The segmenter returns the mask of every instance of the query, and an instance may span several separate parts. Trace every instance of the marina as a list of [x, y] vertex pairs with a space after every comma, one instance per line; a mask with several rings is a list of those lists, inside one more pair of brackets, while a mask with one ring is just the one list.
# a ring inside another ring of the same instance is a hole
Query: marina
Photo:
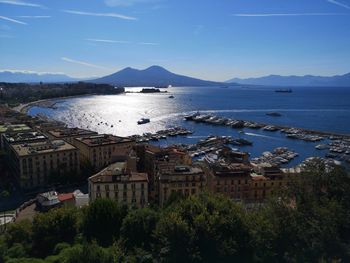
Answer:
[[[170, 94], [175, 97], [169, 100], [169, 95], [158, 93], [142, 94], [130, 93], [114, 96], [95, 96], [57, 100], [54, 109], [45, 107], [31, 107], [28, 113], [33, 116], [39, 114], [44, 115], [51, 119], [66, 123], [68, 127], [78, 127], [98, 132], [123, 136], [134, 136], [138, 142], [144, 143], [148, 142], [158, 146], [184, 145], [194, 145], [211, 135], [216, 136], [229, 136], [237, 141], [229, 146], [249, 153], [252, 158], [259, 158], [263, 152], [280, 147], [286, 147], [300, 154], [282, 166], [291, 167], [297, 165], [307, 158], [315, 156], [324, 158], [328, 156], [346, 162], [347, 158], [346, 141], [349, 137], [350, 126], [348, 122], [350, 92], [342, 89], [321, 90], [293, 88], [293, 92], [287, 96], [273, 92], [274, 88], [255, 88], [247, 89], [236, 87], [225, 89], [214, 87], [193, 88], [189, 87], [173, 87]], [[191, 131], [185, 135], [171, 130], [177, 127]], [[146, 117], [150, 119], [149, 123], [138, 125], [136, 121]], [[238, 139], [245, 139], [253, 144], [241, 144]], [[294, 109], [296, 99], [299, 104], [298, 109]], [[266, 113], [281, 113], [279, 117]], [[329, 149], [338, 150], [344, 149], [343, 154]], [[126, 91], [140, 90], [137, 88], [130, 88]], [[316, 148], [317, 145], [327, 145], [327, 147], [321, 147]], [[188, 121], [194, 117], [197, 121]], [[100, 111], [101, 107], [108, 110]], [[266, 106], [266, 99], [270, 103]], [[202, 152], [196, 150], [192, 153]], [[334, 146], [329, 146], [332, 141]], [[164, 133], [159, 131], [168, 131]]]

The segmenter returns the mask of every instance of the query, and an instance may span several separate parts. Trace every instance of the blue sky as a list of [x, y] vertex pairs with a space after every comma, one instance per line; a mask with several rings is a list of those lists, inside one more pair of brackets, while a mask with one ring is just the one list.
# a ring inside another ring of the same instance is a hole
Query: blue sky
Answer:
[[174, 72], [212, 80], [225, 80], [235, 77], [251, 77], [271, 74], [292, 75], [314, 74], [319, 75], [332, 75], [350, 72], [350, 0], [0, 0], [0, 70], [23, 70], [39, 72], [62, 72], [71, 76], [80, 77], [100, 76], [111, 73], [126, 67], [144, 68], [153, 65], [160, 65]]

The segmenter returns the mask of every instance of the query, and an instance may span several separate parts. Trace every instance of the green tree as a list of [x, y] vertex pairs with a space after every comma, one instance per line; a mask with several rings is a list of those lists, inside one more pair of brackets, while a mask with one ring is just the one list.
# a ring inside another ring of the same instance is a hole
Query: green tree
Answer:
[[16, 243], [21, 243], [28, 251], [31, 250], [32, 240], [32, 224], [29, 220], [25, 220], [23, 221], [18, 222], [11, 224], [9, 224], [5, 234], [6, 240], [7, 243], [9, 247]]
[[77, 223], [78, 211], [74, 208], [68, 208], [64, 208], [54, 209], [46, 213], [41, 213], [36, 215], [33, 222], [33, 250], [34, 254], [42, 257], [48, 255], [53, 252], [54, 247], [61, 242], [73, 243], [74, 240], [77, 234]]
[[7, 250], [6, 255], [9, 258], [24, 258], [28, 256], [25, 249], [22, 244], [18, 243], [15, 243]]
[[162, 216], [157, 226], [156, 232], [159, 242], [160, 247], [158, 249], [162, 252], [162, 257], [167, 259], [170, 262], [176, 262], [180, 257], [185, 261], [196, 262], [194, 261], [209, 262], [217, 261], [222, 262], [232, 262], [232, 260], [247, 261], [251, 260], [252, 250], [250, 244], [250, 234], [246, 218], [245, 212], [231, 201], [225, 198], [211, 195], [204, 194], [199, 197], [191, 197], [169, 207]]
[[109, 199], [104, 199], [100, 198], [91, 203], [87, 208], [84, 215], [82, 224], [82, 228], [84, 236], [89, 240], [87, 241], [96, 240], [99, 245], [105, 246], [109, 246], [113, 244], [113, 242], [119, 238], [120, 230], [123, 220], [127, 213], [127, 209], [118, 205], [116, 202]]
[[323, 162], [313, 162], [306, 167], [304, 172], [299, 176], [291, 178], [288, 189], [280, 194], [279, 198], [274, 199], [263, 209], [257, 212], [251, 220], [251, 227], [257, 260], [264, 262], [272, 262], [295, 261], [299, 262], [330, 261], [341, 259], [344, 261], [349, 261], [350, 235], [349, 229], [350, 219], [349, 212], [350, 178], [348, 173], [339, 167], [330, 168], [325, 166]]
[[58, 257], [53, 258], [53, 257], [47, 259], [47, 260], [59, 262], [70, 263], [109, 263], [114, 262], [113, 256], [113, 252], [111, 249], [103, 248], [99, 246], [94, 242], [90, 243], [92, 244], [85, 243], [81, 245], [81, 244], [76, 245], [72, 247], [62, 250]]
[[121, 229], [121, 239], [125, 247], [129, 250], [136, 248], [142, 248], [147, 250], [151, 250], [151, 246], [154, 242], [154, 237], [153, 233], [155, 229], [158, 219], [158, 213], [148, 208], [143, 208], [130, 211], [123, 221]]

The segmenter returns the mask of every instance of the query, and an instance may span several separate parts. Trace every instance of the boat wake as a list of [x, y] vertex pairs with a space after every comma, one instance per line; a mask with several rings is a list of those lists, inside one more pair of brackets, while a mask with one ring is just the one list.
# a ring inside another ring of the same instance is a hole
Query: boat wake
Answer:
[[250, 136], [256, 137], [260, 137], [272, 139], [277, 140], [282, 140], [282, 139], [270, 136], [263, 135], [254, 133], [245, 132], [244, 134]]

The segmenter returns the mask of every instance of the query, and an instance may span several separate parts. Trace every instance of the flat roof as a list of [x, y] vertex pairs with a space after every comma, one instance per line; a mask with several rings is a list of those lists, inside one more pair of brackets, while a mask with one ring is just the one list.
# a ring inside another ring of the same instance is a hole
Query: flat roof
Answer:
[[126, 161], [122, 162], [117, 162], [110, 165], [98, 173], [88, 179], [92, 182], [95, 183], [108, 183], [129, 182], [140, 182], [144, 181], [146, 182], [148, 181], [148, 177], [147, 173], [141, 173], [133, 172], [129, 171], [126, 169], [127, 163]]
[[22, 144], [12, 144], [11, 147], [17, 154], [17, 155], [21, 157], [34, 155], [41, 154], [45, 154], [59, 152], [71, 150], [75, 150], [77, 148], [72, 145], [62, 140], [46, 140], [48, 141]]
[[201, 168], [190, 166], [182, 165], [178, 165], [174, 167], [174, 170], [170, 171], [166, 171], [161, 175], [185, 175], [198, 174], [203, 173], [203, 170]]
[[0, 125], [0, 133], [11, 132], [20, 132], [27, 131], [31, 130], [31, 128], [25, 124], [3, 124], [5, 125]]
[[100, 146], [117, 144], [134, 142], [132, 140], [128, 138], [110, 135], [102, 134], [98, 135], [94, 135], [85, 137], [79, 137], [74, 139], [90, 147]]
[[78, 136], [95, 135], [98, 133], [93, 131], [77, 128], [69, 128], [63, 127], [61, 128], [56, 128], [52, 130], [47, 131], [49, 134], [57, 138], [73, 137]]
[[29, 142], [41, 141], [49, 139], [45, 136], [45, 135], [39, 132], [35, 131], [27, 131], [25, 132], [17, 132], [5, 133], [3, 136], [5, 140], [9, 143]]

